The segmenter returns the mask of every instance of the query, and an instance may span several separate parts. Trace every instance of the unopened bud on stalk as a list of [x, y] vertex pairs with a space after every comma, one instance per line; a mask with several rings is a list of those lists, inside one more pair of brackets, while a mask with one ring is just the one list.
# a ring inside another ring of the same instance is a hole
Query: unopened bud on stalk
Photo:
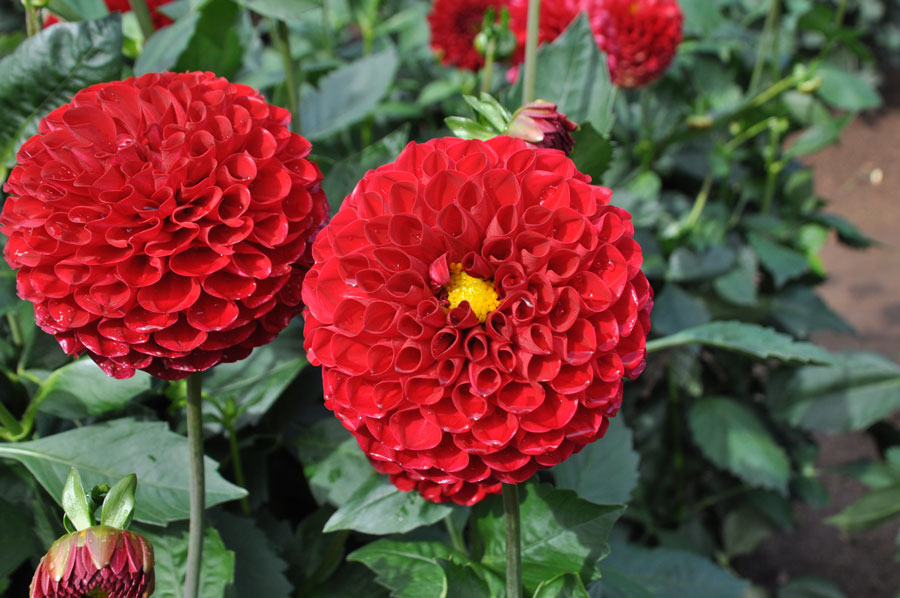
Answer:
[[568, 154], [574, 147], [574, 140], [570, 134], [578, 128], [577, 124], [568, 119], [565, 115], [557, 111], [557, 104], [543, 100], [537, 100], [518, 109], [514, 114], [506, 132], [508, 136], [522, 139], [537, 147], [559, 149]]

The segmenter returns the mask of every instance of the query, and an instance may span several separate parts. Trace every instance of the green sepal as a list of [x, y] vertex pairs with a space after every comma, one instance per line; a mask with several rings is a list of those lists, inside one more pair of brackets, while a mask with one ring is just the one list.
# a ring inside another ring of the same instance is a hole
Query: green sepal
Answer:
[[487, 140], [496, 137], [497, 133], [478, 123], [470, 119], [460, 117], [452, 116], [445, 118], [445, 122], [455, 136], [464, 139], [474, 139]]
[[489, 94], [485, 93], [481, 93], [480, 99], [473, 96], [467, 95], [463, 96], [467, 104], [471, 107], [479, 121], [483, 120], [496, 130], [496, 134], [500, 134], [507, 129], [512, 115], [494, 98]]
[[66, 515], [69, 521], [74, 526], [76, 531], [86, 529], [94, 525], [92, 514], [84, 489], [82, 481], [77, 470], [73, 466], [70, 470], [63, 489], [61, 502]]
[[101, 525], [117, 528], [126, 528], [131, 522], [133, 517], [135, 504], [135, 493], [137, 482], [137, 475], [133, 473], [122, 478], [111, 487], [104, 500], [101, 511]]

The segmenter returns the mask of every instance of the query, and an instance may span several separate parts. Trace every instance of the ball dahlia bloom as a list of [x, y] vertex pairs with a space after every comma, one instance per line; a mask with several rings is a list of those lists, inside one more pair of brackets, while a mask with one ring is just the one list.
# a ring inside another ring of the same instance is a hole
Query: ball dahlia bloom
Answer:
[[55, 542], [41, 560], [32, 580], [29, 598], [75, 598], [101, 596], [107, 598], [148, 598], [154, 592], [154, 555], [152, 545], [138, 534], [122, 529], [105, 526], [94, 526], [62, 537]]
[[671, 62], [682, 39], [682, 13], [677, 0], [587, 0], [588, 13], [597, 43], [606, 54], [612, 81], [620, 87], [631, 88], [644, 86], [659, 78]]
[[[155, 29], [159, 29], [164, 27], [173, 23], [172, 19], [158, 10], [158, 7], [167, 4], [173, 0], [146, 0]], [[131, 11], [130, 0], [104, 0], [109, 13], [116, 12], [126, 13]], [[44, 22], [44, 28], [59, 22], [59, 18], [51, 14]]]
[[9, 236], [4, 252], [7, 262], [16, 270], [18, 296], [33, 302], [37, 325], [56, 337], [67, 354], [88, 353], [110, 377], [126, 378], [139, 368], [164, 379], [177, 379], [220, 363], [243, 359], [255, 347], [271, 341], [300, 310], [300, 286], [310, 260], [309, 244], [328, 216], [320, 169], [308, 159], [311, 143], [286, 129], [291, 113], [268, 103], [255, 91], [208, 73], [161, 73], [88, 87], [41, 121], [38, 133], [23, 144], [4, 190], [10, 194], [0, 215], [0, 231]]
[[644, 369], [652, 291], [641, 269], [642, 257], [628, 212], [610, 205], [611, 190], [593, 185], [560, 150], [532, 148], [520, 139], [497, 137], [487, 141], [446, 138], [408, 146], [394, 162], [367, 173], [313, 245], [314, 264], [303, 285], [306, 323], [305, 347], [312, 363], [322, 364], [326, 405], [356, 437], [373, 466], [402, 490], [418, 489], [427, 499], [470, 505], [499, 490], [501, 483], [522, 483], [539, 469], [555, 465], [602, 435], [622, 402], [622, 377], [638, 375]]
[[499, 9], [506, 0], [436, 0], [428, 17], [431, 34], [431, 46], [444, 65], [451, 65], [461, 69], [477, 71], [484, 65], [484, 58], [475, 47], [475, 39], [482, 27], [486, 11], [491, 8]]

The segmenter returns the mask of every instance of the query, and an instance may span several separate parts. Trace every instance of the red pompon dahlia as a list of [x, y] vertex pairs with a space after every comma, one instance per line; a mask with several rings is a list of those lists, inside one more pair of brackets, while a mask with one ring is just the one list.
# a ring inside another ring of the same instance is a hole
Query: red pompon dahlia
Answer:
[[88, 87], [41, 121], [38, 133], [23, 144], [4, 190], [10, 194], [0, 215], [0, 231], [9, 236], [5, 249], [5, 260], [16, 270], [18, 295], [33, 303], [38, 326], [55, 336], [67, 354], [88, 353], [110, 377], [126, 378], [139, 368], [164, 379], [178, 379], [221, 363], [244, 359], [254, 347], [270, 342], [300, 310], [300, 285], [311, 261], [309, 245], [328, 215], [318, 167], [307, 159], [311, 143], [286, 129], [291, 113], [267, 103], [255, 90], [206, 73], [161, 73]]
[[152, 545], [140, 535], [123, 529], [105, 526], [95, 526], [66, 535], [55, 542], [40, 562], [32, 581], [29, 598], [77, 598], [101, 596], [107, 598], [148, 598], [154, 592], [154, 555]]
[[[173, 1], [171, 0], [146, 0], [153, 22], [155, 29], [159, 29], [164, 27], [173, 23], [172, 19], [158, 10], [158, 7]], [[131, 11], [130, 0], [104, 0], [109, 12], [118, 12], [125, 13]], [[59, 19], [51, 14], [44, 22], [44, 28], [59, 22]]]
[[451, 65], [461, 69], [477, 71], [484, 65], [484, 57], [475, 49], [475, 38], [482, 28], [485, 14], [491, 8], [499, 9], [503, 5], [505, 0], [436, 0], [428, 19], [431, 31], [431, 46], [440, 58], [444, 65]]
[[644, 86], [659, 78], [671, 62], [682, 39], [682, 13], [677, 0], [587, 0], [588, 12], [597, 43], [607, 56], [612, 81], [620, 87], [631, 88]]
[[[584, 8], [584, 0], [548, 0], [541, 3], [540, 12], [540, 22], [538, 44], [550, 43], [560, 36]], [[519, 42], [512, 62], [516, 65], [524, 61], [525, 46], [527, 37], [527, 17], [529, 0], [507, 0], [510, 12], [510, 27]]]
[[312, 246], [315, 263], [304, 282], [305, 346], [312, 363], [322, 364], [326, 405], [354, 435], [374, 466], [402, 490], [418, 489], [427, 499], [471, 505], [500, 490], [501, 483], [520, 483], [542, 468], [553, 466], [602, 436], [622, 400], [622, 377], [638, 375], [644, 367], [652, 292], [641, 268], [642, 256], [628, 212], [610, 205], [611, 190], [593, 185], [560, 150], [531, 148], [523, 140], [500, 136], [487, 141], [446, 138], [408, 145], [395, 162], [368, 172]]

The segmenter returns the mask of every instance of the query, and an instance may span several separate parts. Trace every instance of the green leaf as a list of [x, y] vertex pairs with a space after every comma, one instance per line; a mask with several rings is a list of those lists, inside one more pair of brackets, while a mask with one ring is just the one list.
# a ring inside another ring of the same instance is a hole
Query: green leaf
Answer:
[[666, 276], [668, 280], [677, 282], [690, 281], [718, 276], [730, 270], [735, 262], [735, 255], [734, 251], [723, 245], [711, 247], [703, 252], [696, 252], [684, 247], [679, 247], [669, 256], [668, 269]]
[[900, 485], [884, 489], [872, 491], [839, 513], [827, 519], [827, 522], [838, 527], [847, 532], [863, 532], [874, 528], [886, 522], [900, 514]]
[[114, 14], [102, 19], [75, 23], [60, 23], [43, 30], [25, 41], [11, 54], [0, 60], [0, 127], [0, 164], [10, 162], [17, 149], [27, 138], [36, 133], [38, 121], [51, 111], [69, 101], [79, 90], [92, 84], [119, 78], [123, 64], [121, 52], [122, 34], [119, 14]]
[[881, 103], [881, 98], [870, 83], [866, 81], [856, 74], [848, 72], [832, 65], [827, 64], [819, 67], [817, 73], [822, 79], [822, 84], [818, 91], [818, 95], [825, 101], [835, 107], [852, 111], [860, 111], [879, 107]]
[[292, 596], [293, 587], [285, 575], [288, 564], [274, 551], [271, 541], [251, 518], [234, 516], [226, 512], [217, 510], [209, 516], [226, 545], [234, 554], [235, 561], [234, 576], [234, 585], [228, 589], [228, 596], [243, 597], [288, 598]]
[[[448, 585], [447, 598], [493, 598], [499, 595], [505, 582], [491, 572], [466, 559], [466, 563], [462, 564], [445, 560], [438, 561], [447, 577]], [[482, 576], [489, 576], [495, 586], [494, 590]], [[459, 556], [457, 560], [461, 560], [465, 557]]]
[[96, 19], [101, 18], [109, 14], [109, 10], [103, 0], [51, 0], [47, 6], [50, 11], [61, 17], [66, 21], [75, 21]]
[[745, 505], [742, 505], [736, 509], [731, 511], [726, 515], [722, 525], [722, 541], [727, 557], [732, 558], [752, 552], [762, 541], [771, 536], [775, 528], [767, 517], [755, 509]]
[[20, 504], [10, 502], [0, 496], [0, 519], [3, 523], [3, 532], [0, 536], [0, 579], [6, 577], [18, 568], [20, 564], [28, 558], [38, 549], [35, 537], [31, 530], [32, 524], [32, 515]]
[[317, 8], [321, 6], [321, 1], [309, 0], [237, 0], [239, 4], [263, 16], [284, 21], [288, 23], [303, 23], [304, 12]]
[[480, 99], [470, 95], [464, 95], [463, 99], [470, 107], [478, 117], [484, 120], [488, 123], [499, 133], [506, 131], [512, 116], [499, 102], [487, 93], [482, 93]]
[[847, 114], [841, 117], [830, 119], [825, 122], [814, 125], [799, 136], [785, 153], [785, 158], [789, 159], [815, 153], [837, 142], [843, 131], [853, 118], [854, 114]]
[[809, 262], [806, 255], [773, 242], [757, 234], [751, 233], [748, 236], [750, 244], [764, 266], [772, 275], [776, 286], [781, 287], [788, 281], [801, 275], [809, 270]]
[[[218, 365], [205, 374], [203, 380], [203, 392], [221, 404], [232, 398], [240, 415], [237, 420], [237, 428], [256, 424], [308, 364], [302, 344], [299, 340], [301, 333], [300, 327], [294, 323], [288, 327], [271, 343], [255, 349], [248, 358], [237, 362]], [[207, 402], [205, 411], [212, 412], [213, 406]]]
[[449, 559], [451, 554], [450, 548], [438, 542], [403, 542], [381, 539], [365, 545], [348, 556], [349, 561], [361, 562], [376, 573], [376, 581], [391, 590], [391, 596], [398, 598], [446, 598], [448, 594], [448, 579], [440, 563], [441, 559]]
[[611, 554], [599, 565], [603, 577], [600, 583], [605, 598], [743, 598], [747, 583], [734, 577], [708, 560], [694, 553], [664, 548], [648, 549], [614, 541], [611, 545]]
[[734, 400], [721, 397], [712, 397], [699, 400], [689, 409], [688, 418], [694, 442], [705, 456], [719, 467], [726, 469], [749, 484], [755, 486], [774, 489], [785, 495], [791, 471], [788, 456], [753, 411]]
[[612, 162], [614, 145], [609, 136], [599, 133], [592, 123], [588, 122], [583, 124], [572, 134], [575, 144], [570, 156], [580, 172], [591, 176], [595, 183], [599, 185]]
[[96, 416], [123, 408], [135, 398], [151, 389], [153, 379], [149, 374], [139, 371], [133, 377], [123, 380], [111, 379], [90, 358], [86, 357], [70, 363], [54, 371], [40, 386], [34, 400], [39, 406], [40, 411], [68, 419], [75, 419]]
[[464, 139], [474, 139], [487, 140], [498, 135], [499, 133], [471, 119], [462, 117], [450, 116], [444, 119], [445, 125], [450, 129], [454, 136]]
[[[78, 469], [88, 487], [135, 472], [141, 482], [136, 493], [135, 520], [158, 525], [189, 518], [189, 458], [186, 438], [170, 432], [165, 422], [137, 422], [126, 418], [102, 424], [87, 426], [36, 440], [11, 444], [0, 444], [0, 456], [14, 459], [24, 464], [54, 499], [59, 500], [66, 477], [71, 467]], [[223, 479], [217, 472], [217, 462], [205, 457], [206, 479], [206, 506], [210, 506], [243, 497], [247, 492]]]
[[138, 57], [134, 65], [135, 74], [139, 76], [151, 72], [161, 72], [173, 69], [190, 42], [193, 36], [200, 18], [200, 13], [192, 11], [181, 17], [174, 23], [157, 31], [144, 43], [142, 52]]
[[900, 409], [900, 366], [881, 355], [861, 352], [846, 352], [836, 356], [833, 364], [825, 367], [810, 366], [788, 371], [779, 371], [774, 373], [768, 386], [768, 398], [777, 417], [793, 425], [809, 430], [818, 430], [835, 433], [841, 433], [862, 429]]
[[734, 321], [718, 321], [682, 331], [673, 335], [647, 342], [647, 353], [662, 349], [695, 343], [734, 351], [760, 359], [774, 359], [786, 362], [828, 364], [833, 363], [837, 358], [824, 349], [811, 343], [795, 341], [789, 336], [758, 325]]
[[844, 218], [835, 214], [819, 213], [815, 215], [816, 220], [833, 229], [837, 234], [840, 241], [846, 245], [858, 249], [866, 249], [878, 243], [864, 234], [855, 226], [855, 225]]
[[[153, 544], [155, 563], [155, 586], [154, 598], [183, 598], [188, 546], [188, 533], [185, 525], [177, 525], [162, 529], [143, 527], [135, 530]], [[226, 587], [234, 580], [235, 562], [235, 554], [226, 548], [219, 533], [213, 527], [207, 527], [204, 534], [199, 598], [224, 598]]]
[[316, 423], [297, 439], [295, 444], [314, 498], [321, 504], [326, 502], [338, 507], [344, 505], [358, 488], [369, 480], [373, 469], [364, 454], [360, 449], [356, 440], [341, 424], [337, 418], [329, 417]]
[[833, 583], [825, 579], [813, 577], [798, 577], [790, 580], [777, 591], [776, 598], [846, 598], [845, 594]]
[[[579, 498], [571, 490], [557, 490], [548, 485], [530, 483], [519, 485], [520, 500], [523, 582], [528, 591], [533, 591], [544, 581], [577, 570], [585, 580], [589, 577], [595, 563], [607, 553], [606, 539], [614, 523], [624, 511], [623, 507], [616, 505], [597, 505]], [[477, 505], [473, 510], [476, 531], [484, 545], [483, 565], [501, 574], [505, 572], [506, 547], [504, 514], [499, 497], [491, 497]]]
[[199, 11], [200, 15], [189, 42], [177, 61], [173, 70], [177, 72], [188, 71], [210, 71], [222, 77], [232, 79], [242, 64], [244, 50], [242, 40], [237, 25], [240, 21], [241, 9], [233, 0], [208, 0]]
[[361, 485], [326, 523], [323, 531], [328, 532], [344, 529], [349, 529], [371, 534], [380, 535], [396, 533], [404, 533], [425, 525], [433, 524], [447, 515], [452, 510], [449, 506], [430, 502], [423, 498], [416, 492], [401, 492], [382, 475], [372, 475], [365, 483]]
[[67, 517], [76, 530], [84, 530], [94, 525], [92, 510], [89, 506], [88, 501], [81, 478], [77, 470], [74, 467], [70, 469], [63, 488], [61, 498], [61, 504]]
[[110, 488], [103, 502], [101, 512], [101, 525], [119, 528], [125, 528], [131, 521], [134, 513], [135, 501], [135, 492], [137, 484], [137, 477], [133, 474], [129, 474], [118, 481]]
[[570, 457], [550, 470], [558, 488], [574, 490], [580, 498], [596, 504], [623, 504], [628, 502], [638, 480], [638, 467], [640, 458], [633, 448], [632, 432], [625, 424], [621, 414], [610, 420], [609, 427], [603, 438], [588, 445], [580, 452]]
[[318, 89], [305, 89], [301, 99], [300, 114], [303, 135], [313, 141], [319, 140], [361, 120], [374, 110], [378, 103], [387, 93], [392, 86], [399, 63], [397, 51], [392, 45], [386, 49], [345, 65], [328, 74], [319, 81]]
[[590, 598], [588, 593], [578, 574], [574, 573], [566, 573], [545, 581], [540, 584], [534, 594], [534, 598]]
[[757, 300], [757, 291], [758, 261], [754, 252], [747, 247], [743, 247], [737, 252], [735, 265], [732, 270], [715, 278], [713, 282], [713, 287], [719, 296], [733, 304], [741, 306], [753, 306]]
[[812, 288], [799, 284], [789, 287], [771, 298], [770, 316], [793, 335], [799, 337], [808, 337], [811, 332], [823, 330], [831, 330], [841, 332], [851, 332], [851, 328], [843, 319], [832, 311], [828, 307]]
[[[583, 13], [570, 24], [563, 34], [550, 44], [544, 44], [538, 49], [535, 92], [535, 98], [547, 100], [557, 104], [558, 110], [576, 123], [591, 122], [598, 132], [607, 133], [612, 125], [612, 104], [614, 87], [611, 82], [605, 58], [598, 50], [589, 22]], [[522, 96], [522, 76], [509, 93], [510, 102], [517, 104]]]
[[661, 335], [673, 334], [682, 330], [705, 324], [711, 320], [711, 316], [703, 301], [686, 291], [679, 285], [669, 282], [654, 300], [653, 313], [653, 330]]

